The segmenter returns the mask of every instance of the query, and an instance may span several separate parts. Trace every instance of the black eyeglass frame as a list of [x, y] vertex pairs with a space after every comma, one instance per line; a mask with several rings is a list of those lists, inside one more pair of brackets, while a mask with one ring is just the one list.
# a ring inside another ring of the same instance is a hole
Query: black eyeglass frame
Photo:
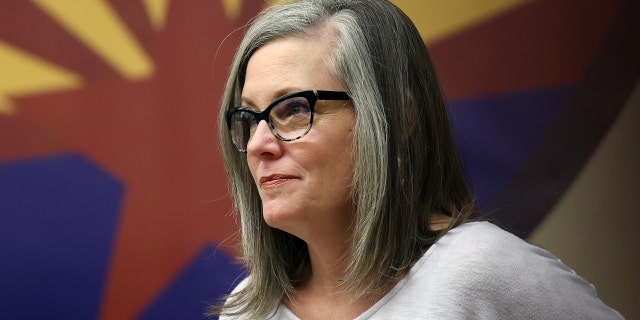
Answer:
[[[246, 112], [252, 115], [256, 121], [256, 126], [263, 120], [265, 120], [274, 136], [283, 141], [292, 141], [297, 140], [305, 136], [310, 130], [312, 126], [315, 111], [314, 110], [315, 105], [318, 100], [332, 100], [336, 101], [343, 100], [352, 100], [348, 92], [319, 90], [306, 90], [287, 94], [279, 97], [269, 104], [267, 108], [261, 112], [258, 112], [251, 108], [245, 107], [237, 107], [227, 110], [225, 114], [228, 128], [233, 138], [232, 121], [233, 115], [238, 112]], [[295, 138], [285, 138], [280, 135], [275, 127], [270, 120], [269, 116], [272, 109], [281, 102], [294, 97], [303, 97], [308, 101], [311, 114], [309, 124], [306, 130], [299, 136]], [[233, 143], [240, 152], [247, 153], [246, 149], [243, 150], [234, 139], [232, 139]]]

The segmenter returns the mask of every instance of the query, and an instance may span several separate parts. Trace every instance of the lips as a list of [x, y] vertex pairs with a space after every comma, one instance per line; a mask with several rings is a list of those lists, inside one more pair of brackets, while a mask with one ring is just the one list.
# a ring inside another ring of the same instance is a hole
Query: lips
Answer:
[[259, 181], [261, 186], [264, 187], [274, 186], [291, 181], [292, 180], [297, 179], [297, 177], [289, 175], [279, 174], [272, 174], [274, 175], [265, 176], [261, 177]]

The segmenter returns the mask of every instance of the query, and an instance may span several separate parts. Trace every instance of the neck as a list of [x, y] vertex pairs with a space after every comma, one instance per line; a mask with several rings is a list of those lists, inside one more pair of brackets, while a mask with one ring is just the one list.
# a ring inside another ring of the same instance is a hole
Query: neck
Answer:
[[372, 299], [360, 299], [344, 294], [341, 290], [340, 282], [346, 274], [347, 258], [350, 248], [350, 236], [345, 237], [333, 237], [334, 241], [327, 241], [307, 242], [311, 266], [310, 276], [306, 281], [298, 285], [294, 295], [290, 300], [286, 299], [284, 303], [294, 314], [303, 319], [308, 318], [353, 319], [363, 313], [376, 302]]
[[331, 237], [328, 240], [326, 237], [317, 241], [308, 241], [307, 246], [309, 253], [311, 271], [308, 280], [301, 284], [300, 290], [304, 290], [309, 291], [327, 294], [339, 294], [339, 282], [344, 277], [346, 270], [347, 257], [350, 247], [350, 237], [345, 235]]

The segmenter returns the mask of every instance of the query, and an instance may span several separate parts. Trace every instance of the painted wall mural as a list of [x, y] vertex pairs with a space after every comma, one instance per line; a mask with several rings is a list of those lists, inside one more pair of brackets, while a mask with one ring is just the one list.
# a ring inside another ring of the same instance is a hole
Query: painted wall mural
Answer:
[[[0, 319], [203, 319], [207, 305], [231, 289], [244, 272], [233, 260], [238, 253], [238, 227], [217, 147], [216, 120], [219, 102], [229, 64], [247, 21], [269, 3], [259, 0], [130, 1], [120, 0], [59, 1], [55, 0], [5, 0], [0, 3], [0, 253]], [[428, 46], [443, 83], [462, 156], [482, 212], [524, 238], [532, 234], [573, 183], [627, 105], [638, 106], [637, 88], [640, 71], [640, 10], [637, 0], [487, 0], [425, 1], [393, 0], [413, 18]]]

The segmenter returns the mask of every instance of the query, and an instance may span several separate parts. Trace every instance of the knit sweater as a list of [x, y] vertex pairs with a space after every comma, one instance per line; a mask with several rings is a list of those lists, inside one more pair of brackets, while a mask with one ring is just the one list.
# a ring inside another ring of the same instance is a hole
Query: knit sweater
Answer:
[[[391, 291], [369, 309], [359, 316], [355, 320], [374, 319], [623, 319], [620, 314], [605, 304], [597, 297], [595, 288], [550, 253], [528, 243], [488, 222], [470, 222], [452, 229], [427, 250], [423, 256], [416, 262], [407, 275], [396, 284]], [[299, 320], [285, 305], [281, 304], [272, 311], [272, 319]], [[223, 316], [219, 319], [229, 319]]]

